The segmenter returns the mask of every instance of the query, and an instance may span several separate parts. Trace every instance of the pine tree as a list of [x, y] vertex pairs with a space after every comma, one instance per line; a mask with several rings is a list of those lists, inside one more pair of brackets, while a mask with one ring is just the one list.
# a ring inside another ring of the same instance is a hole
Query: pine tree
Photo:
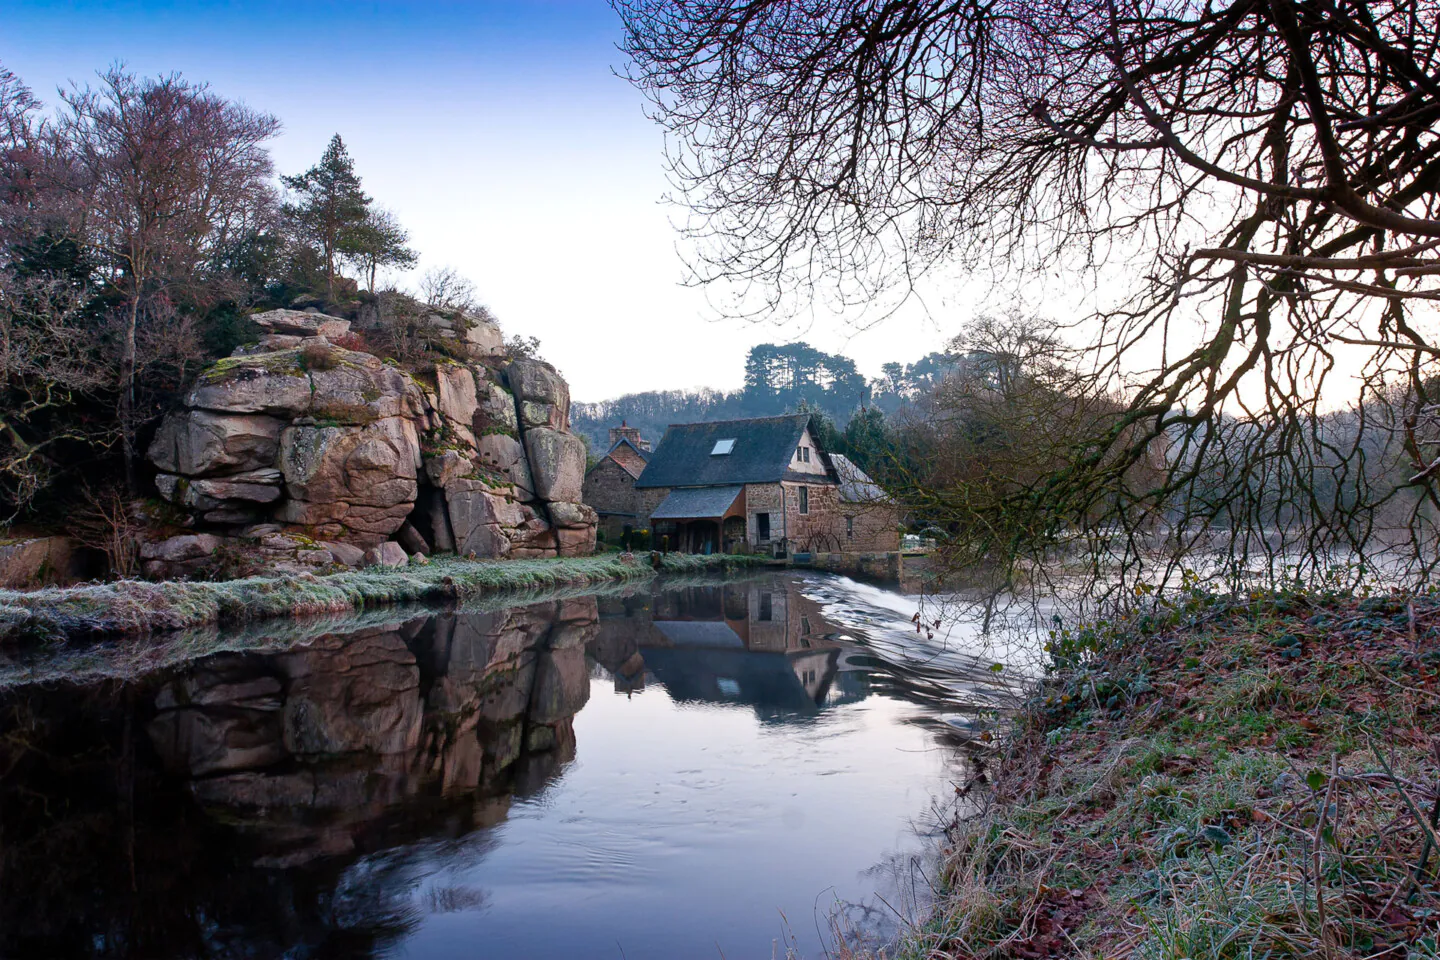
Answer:
[[341, 253], [357, 268], [370, 291], [374, 292], [378, 270], [387, 267], [410, 268], [418, 261], [418, 254], [407, 246], [410, 237], [391, 212], [381, 209], [370, 209], [363, 221], [347, 230], [340, 239]]
[[333, 298], [337, 260], [346, 253], [346, 243], [367, 220], [371, 198], [362, 191], [360, 179], [354, 170], [354, 163], [338, 133], [332, 137], [318, 164], [301, 174], [281, 177], [284, 186], [296, 194], [296, 200], [284, 204], [284, 211], [302, 238], [320, 248], [324, 257], [328, 295]]

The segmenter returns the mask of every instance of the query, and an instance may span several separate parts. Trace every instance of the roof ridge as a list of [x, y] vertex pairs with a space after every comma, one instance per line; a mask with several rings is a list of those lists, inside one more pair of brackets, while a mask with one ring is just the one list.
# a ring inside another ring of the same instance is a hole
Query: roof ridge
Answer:
[[749, 423], [769, 421], [776, 421], [803, 417], [808, 419], [813, 415], [806, 413], [796, 413], [758, 417], [734, 418], [726, 420], [704, 420], [669, 424], [668, 427], [709, 426], [718, 426], [739, 423]]

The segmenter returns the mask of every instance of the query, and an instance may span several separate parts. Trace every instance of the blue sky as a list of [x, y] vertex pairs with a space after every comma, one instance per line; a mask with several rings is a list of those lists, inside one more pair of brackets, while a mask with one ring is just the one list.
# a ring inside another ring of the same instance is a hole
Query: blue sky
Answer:
[[753, 343], [803, 338], [823, 349], [847, 352], [872, 376], [886, 360], [909, 361], [938, 346], [972, 310], [934, 299], [938, 321], [916, 310], [861, 335], [824, 316], [804, 327], [744, 324], [717, 318], [700, 291], [685, 289], [674, 221], [681, 212], [661, 204], [665, 184], [660, 130], [644, 117], [642, 97], [613, 72], [622, 65], [619, 20], [602, 0], [497, 3], [419, 2], [105, 2], [37, 3], [0, 0], [0, 60], [51, 104], [57, 85], [92, 79], [95, 71], [119, 59], [141, 74], [176, 71], [281, 118], [285, 131], [271, 146], [279, 172], [297, 172], [312, 164], [333, 132], [344, 136], [368, 191], [408, 227], [424, 268], [450, 265], [469, 276], [508, 332], [540, 337], [543, 353], [569, 377], [576, 399], [596, 400], [639, 389], [738, 385], [745, 352]]

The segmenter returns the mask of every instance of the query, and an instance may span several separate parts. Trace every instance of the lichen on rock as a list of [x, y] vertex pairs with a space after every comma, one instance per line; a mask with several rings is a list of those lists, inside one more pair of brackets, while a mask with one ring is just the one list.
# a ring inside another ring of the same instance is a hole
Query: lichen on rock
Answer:
[[216, 567], [222, 553], [230, 574], [397, 561], [398, 557], [432, 550], [488, 558], [584, 555], [593, 552], [596, 517], [579, 503], [585, 463], [584, 441], [569, 432], [569, 386], [551, 365], [529, 358], [504, 361], [498, 328], [488, 320], [435, 326], [454, 341], [451, 358], [412, 372], [357, 346], [346, 319], [310, 312], [280, 309], [252, 317], [266, 336], [202, 372], [180, 406], [165, 417], [149, 449], [159, 494], [188, 516], [187, 532], [145, 544], [145, 572], [156, 577], [202, 575]]

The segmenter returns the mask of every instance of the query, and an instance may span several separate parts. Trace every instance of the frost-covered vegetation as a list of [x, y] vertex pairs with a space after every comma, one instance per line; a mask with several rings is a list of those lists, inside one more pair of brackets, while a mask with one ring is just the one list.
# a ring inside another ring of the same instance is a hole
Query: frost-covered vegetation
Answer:
[[612, 555], [598, 557], [501, 561], [440, 560], [403, 568], [371, 568], [322, 576], [304, 574], [213, 582], [128, 580], [83, 586], [23, 592], [0, 590], [0, 641], [54, 640], [112, 633], [138, 634], [276, 617], [324, 615], [406, 603], [462, 600], [497, 591], [512, 591], [573, 584], [642, 579], [660, 573], [681, 573], [739, 568], [754, 562], [748, 558], [668, 554], [655, 567], [644, 559]]
[[1440, 939], [1440, 836], [1440, 742], [1432, 738], [1440, 712], [1440, 598], [1433, 593], [1365, 595], [1299, 590], [1216, 596], [1197, 589], [1122, 621], [1057, 635], [1050, 646], [1055, 670], [1017, 720], [1015, 734], [962, 793], [972, 808], [949, 829], [938, 904], [931, 917], [913, 932], [898, 956], [919, 958], [1082, 957], [1186, 958], [1253, 957], [1435, 957]]

